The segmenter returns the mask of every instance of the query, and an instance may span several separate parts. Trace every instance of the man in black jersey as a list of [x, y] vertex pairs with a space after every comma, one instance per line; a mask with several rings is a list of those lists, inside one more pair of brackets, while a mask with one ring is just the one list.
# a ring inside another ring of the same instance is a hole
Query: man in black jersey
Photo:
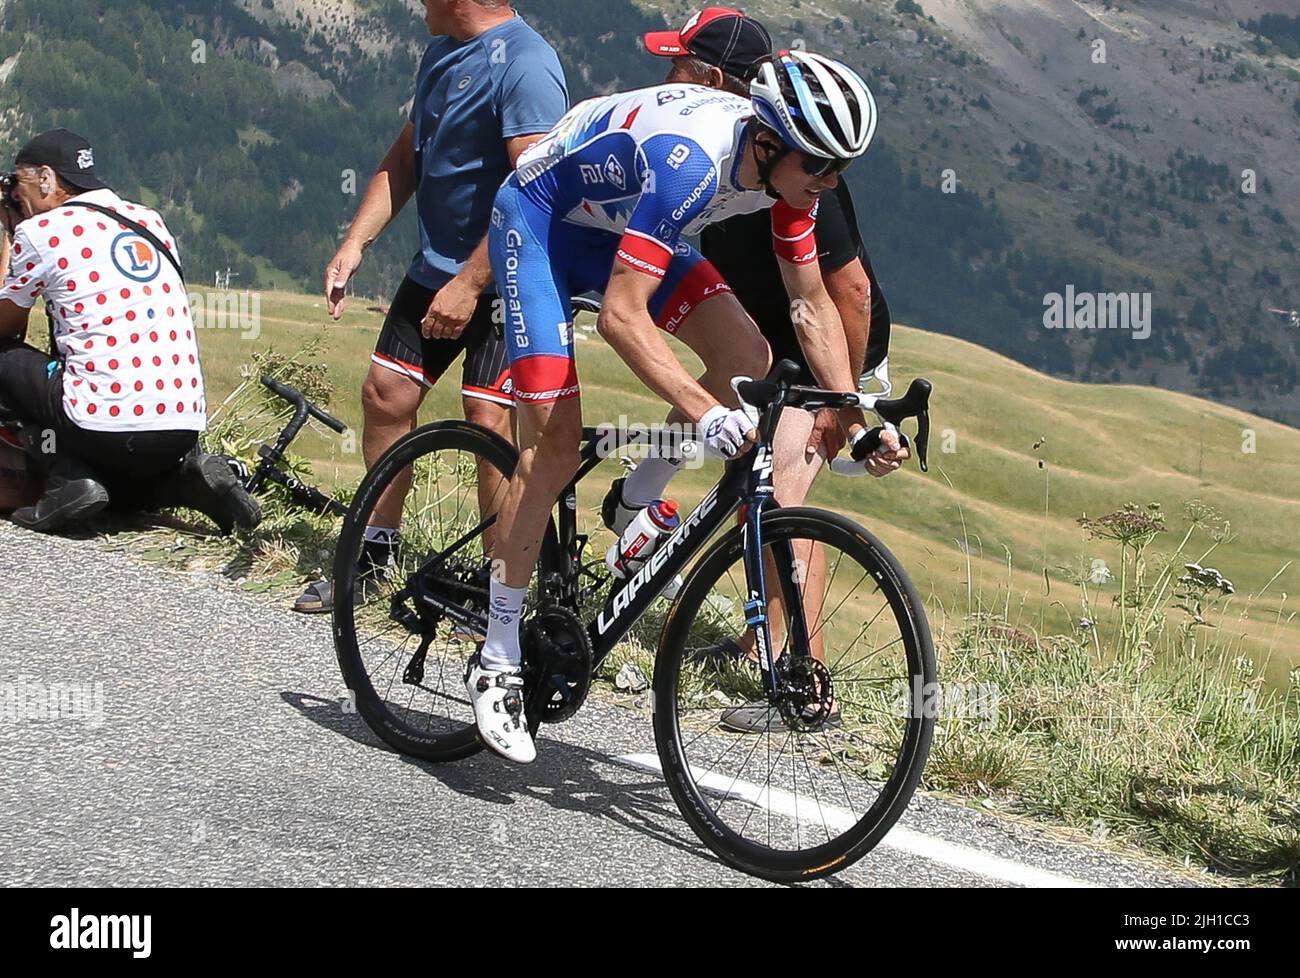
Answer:
[[[851, 366], [860, 376], [863, 390], [874, 377], [885, 394], [889, 389], [887, 353], [891, 321], [888, 304], [876, 278], [859, 231], [853, 199], [844, 179], [820, 196], [815, 233], [823, 279], [844, 325]], [[794, 321], [799, 311], [790, 307], [770, 241], [769, 214], [759, 212], [736, 216], [707, 227], [701, 235], [701, 252], [714, 264], [772, 347], [773, 361], [789, 358], [803, 367], [797, 383], [817, 385], [801, 349]], [[771, 56], [771, 37], [759, 22], [729, 8], [709, 8], [692, 16], [681, 30], [649, 33], [643, 39], [649, 53], [672, 58], [673, 64], [666, 81], [695, 83], [744, 95], [761, 62]], [[803, 472], [784, 471], [778, 445], [776, 464], [777, 494], [784, 505], [798, 505], [804, 499], [823, 458], [833, 457], [842, 445], [842, 435], [833, 413], [826, 410], [812, 423], [802, 465], [796, 456], [791, 462]], [[867, 464], [873, 475], [883, 475], [896, 469], [908, 453], [887, 442], [886, 449]]]
[[[859, 233], [852, 196], [843, 179], [819, 197], [815, 233], [823, 281], [843, 323], [851, 366], [864, 390], [873, 378], [886, 395], [889, 389], [887, 355], [891, 316]], [[736, 216], [708, 226], [701, 234], [700, 249], [725, 280], [772, 348], [773, 362], [788, 358], [802, 367], [797, 383], [824, 387], [814, 375], [800, 346], [797, 305], [791, 307], [771, 243], [770, 215], [763, 211]], [[643, 42], [650, 53], [674, 59], [666, 82], [693, 83], [745, 95], [761, 63], [771, 56], [771, 37], [760, 23], [730, 8], [708, 8], [692, 16], [681, 30], [646, 34]], [[814, 417], [803, 411], [785, 412], [773, 442], [775, 498], [784, 506], [801, 506], [824, 462], [837, 455], [844, 441], [835, 413], [826, 409]], [[760, 732], [777, 728], [783, 722], [766, 700], [724, 710], [720, 724], [738, 732]], [[866, 460], [867, 471], [880, 477], [896, 470], [909, 454], [892, 432], [884, 432], [880, 449]], [[726, 639], [707, 653], [725, 659], [754, 658], [751, 633], [736, 639]], [[809, 593], [818, 593], [812, 582], [825, 579], [825, 553], [814, 547], [808, 569]], [[618, 480], [606, 500], [603, 513], [629, 506]], [[773, 597], [768, 617], [776, 624], [785, 618]], [[838, 709], [828, 723], [839, 724]]]

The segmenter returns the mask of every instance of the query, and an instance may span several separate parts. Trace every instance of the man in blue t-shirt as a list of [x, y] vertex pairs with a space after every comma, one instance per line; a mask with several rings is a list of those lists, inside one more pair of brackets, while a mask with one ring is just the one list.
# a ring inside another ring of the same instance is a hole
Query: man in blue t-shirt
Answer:
[[[413, 429], [423, 396], [462, 352], [465, 356], [461, 383], [465, 417], [512, 440], [512, 402], [507, 354], [502, 343], [486, 240], [494, 196], [522, 151], [546, 134], [568, 108], [565, 80], [556, 51], [507, 4], [473, 0], [425, 0], [425, 22], [433, 38], [421, 61], [408, 121], [383, 159], [339, 249], [325, 270], [324, 288], [330, 313], [336, 320], [342, 313], [347, 283], [362, 261], [362, 254], [414, 195], [419, 215], [420, 248], [394, 298], [380, 334], [362, 391], [364, 415], [363, 454], [369, 467], [399, 438]], [[386, 566], [395, 549], [403, 503], [402, 494], [389, 489], [376, 505], [366, 535], [363, 563], [377, 569]], [[316, 582], [294, 604], [299, 611], [330, 611], [329, 582]], [[500, 483], [492, 467], [480, 464], [480, 504], [490, 508]]]

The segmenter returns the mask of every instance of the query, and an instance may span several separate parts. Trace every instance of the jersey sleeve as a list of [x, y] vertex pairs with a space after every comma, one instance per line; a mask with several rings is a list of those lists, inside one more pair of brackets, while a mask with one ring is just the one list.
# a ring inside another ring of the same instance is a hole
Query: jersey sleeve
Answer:
[[640, 150], [641, 195], [629, 218], [616, 255], [616, 259], [638, 270], [661, 278], [665, 276], [676, 245], [685, 228], [711, 201], [718, 189], [718, 166], [698, 143], [686, 137], [662, 133], [645, 140]]
[[32, 242], [24, 223], [15, 228], [10, 255], [10, 262], [3, 285], [0, 289], [0, 298], [6, 299], [25, 309], [30, 309], [43, 292], [50, 277], [51, 267]]
[[770, 208], [774, 250], [778, 257], [795, 264], [805, 264], [817, 260], [817, 247], [815, 229], [817, 220], [818, 202], [805, 209], [794, 208], [783, 200], [779, 200]]
[[843, 179], [835, 190], [823, 192], [820, 196], [816, 218], [816, 238], [821, 266], [824, 272], [836, 271], [862, 255], [863, 247], [861, 236], [851, 209], [846, 209], [844, 198], [849, 194]]
[[551, 49], [529, 51], [507, 63], [498, 92], [502, 136], [507, 139], [523, 135], [547, 133], [567, 112], [568, 98], [565, 77], [558, 59]]

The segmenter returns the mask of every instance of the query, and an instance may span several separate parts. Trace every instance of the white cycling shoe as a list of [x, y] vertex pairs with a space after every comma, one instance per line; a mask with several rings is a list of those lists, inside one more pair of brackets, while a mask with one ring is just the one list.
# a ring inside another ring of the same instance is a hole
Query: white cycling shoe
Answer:
[[491, 750], [510, 761], [523, 764], [533, 762], [537, 754], [535, 744], [529, 730], [523, 707], [523, 679], [519, 670], [492, 670], [483, 668], [475, 658], [466, 677], [466, 687], [475, 712], [476, 723], [483, 741]]

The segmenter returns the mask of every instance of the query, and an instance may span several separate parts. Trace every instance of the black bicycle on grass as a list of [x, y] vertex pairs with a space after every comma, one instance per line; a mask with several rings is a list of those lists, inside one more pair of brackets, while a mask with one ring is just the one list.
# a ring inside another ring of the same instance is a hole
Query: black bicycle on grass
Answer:
[[[577, 526], [576, 485], [610, 452], [653, 441], [681, 450], [682, 434], [655, 429], [584, 428], [580, 467], [560, 497], [547, 528], [523, 625], [525, 705], [532, 728], [572, 717], [589, 693], [592, 678], [620, 642], [620, 655], [637, 655], [641, 642], [660, 632], [653, 670], [653, 723], [660, 767], [685, 820], [723, 862], [778, 882], [810, 879], [845, 868], [875, 846], [903, 812], [920, 778], [934, 725], [911, 695], [935, 681], [934, 648], [921, 601], [900, 564], [870, 532], [843, 516], [810, 507], [780, 508], [772, 497], [772, 439], [783, 410], [863, 406], [892, 426], [917, 417], [916, 454], [925, 468], [930, 384], [919, 379], [897, 400], [789, 385], [795, 366], [783, 360], [764, 381], [736, 381], [737, 392], [756, 415], [759, 438], [753, 450], [727, 464], [721, 479], [637, 573], [625, 580], [610, 578]], [[500, 437], [465, 421], [444, 421], [419, 428], [395, 444], [366, 475], [348, 513], [336, 550], [333, 629], [339, 664], [358, 711], [384, 741], [405, 754], [432, 761], [454, 761], [482, 749], [464, 686], [465, 663], [485, 634], [495, 502], [516, 464], [516, 450]], [[398, 552], [380, 572], [359, 562], [371, 513], [393, 485], [408, 487]], [[763, 733], [738, 734], [721, 725], [724, 713], [754, 699], [767, 703], [773, 720]], [[694, 560], [666, 615], [656, 612], [655, 599]], [[739, 509], [739, 522], [705, 547]]]
[[233, 460], [236, 475], [249, 493], [255, 495], [262, 493], [268, 483], [278, 484], [286, 490], [294, 503], [310, 511], [324, 515], [343, 516], [347, 511], [343, 505], [317, 488], [302, 482], [282, 462], [288, 447], [310, 418], [314, 418], [341, 435], [348, 429], [344, 423], [325, 412], [311, 401], [297, 388], [265, 374], [261, 378], [262, 385], [292, 407], [294, 412], [273, 443], [261, 445], [258, 450], [259, 463], [251, 468], [239, 460]]

